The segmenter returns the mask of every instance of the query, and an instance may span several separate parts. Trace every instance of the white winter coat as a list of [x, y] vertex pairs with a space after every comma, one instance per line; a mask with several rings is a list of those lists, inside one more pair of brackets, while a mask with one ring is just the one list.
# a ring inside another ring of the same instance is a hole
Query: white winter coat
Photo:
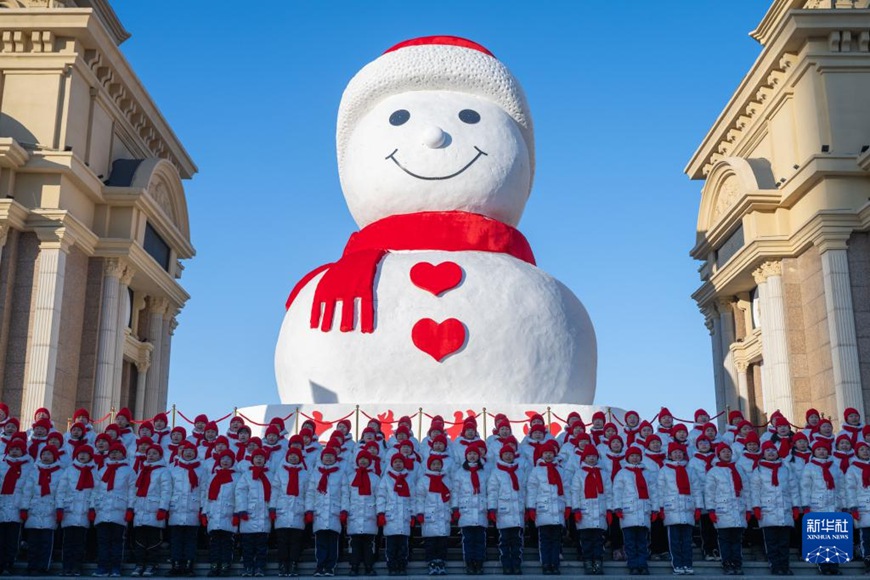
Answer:
[[[581, 465], [574, 473], [571, 488], [572, 495], [571, 506], [574, 511], [580, 510], [583, 519], [575, 525], [579, 529], [607, 529], [606, 514], [608, 510], [612, 509], [612, 483], [606, 471], [598, 466]], [[604, 491], [595, 498], [586, 498], [585, 490], [586, 480], [590, 474], [591, 470], [600, 470]]]
[[[527, 472], [520, 463], [508, 464], [498, 459], [490, 473], [487, 483], [487, 504], [488, 510], [496, 510], [496, 525], [498, 529], [523, 527], [525, 522], [526, 490]], [[510, 473], [498, 467], [516, 467], [516, 474], [519, 489], [515, 491]], [[565, 488], [565, 494], [569, 493]]]
[[812, 512], [832, 512], [837, 511], [845, 507], [846, 501], [843, 482], [843, 475], [838, 466], [828, 459], [824, 461], [831, 464], [830, 470], [835, 484], [834, 489], [828, 489], [823, 474], [823, 469], [819, 464], [821, 460], [814, 458], [804, 467], [800, 482], [801, 506], [808, 506]]
[[[171, 482], [171, 493], [169, 505], [169, 515], [168, 526], [199, 526], [199, 516], [202, 509], [202, 504], [209, 478], [205, 468], [199, 460], [188, 462], [178, 458], [176, 465], [169, 467]], [[198, 483], [196, 488], [192, 489], [190, 481], [188, 468], [182, 467], [182, 465], [195, 465], [200, 464], [192, 469], [196, 475]]]
[[[126, 460], [114, 461], [106, 458], [104, 466], [97, 474], [95, 481], [95, 489], [91, 496], [91, 506], [96, 510], [96, 518], [94, 524], [107, 523], [113, 523], [126, 526], [125, 519], [126, 510], [128, 509], [131, 495], [135, 494], [135, 485], [136, 475]], [[109, 465], [119, 465], [116, 471], [112, 490], [108, 490], [108, 482], [103, 480]]]
[[526, 504], [528, 508], [536, 510], [535, 526], [558, 525], [565, 525], [565, 508], [569, 507], [571, 482], [566, 480], [564, 470], [560, 467], [556, 467], [562, 480], [562, 495], [559, 494], [558, 486], [549, 483], [548, 470], [543, 461], [539, 461], [537, 466], [532, 469], [528, 476]]
[[360, 495], [358, 488], [351, 485], [356, 476], [356, 470], [350, 470], [345, 474], [342, 489], [341, 511], [349, 513], [345, 532], [349, 535], [364, 534], [377, 534], [378, 529], [377, 522], [377, 507], [376, 494], [380, 479], [370, 467], [367, 471], [371, 493], [367, 495]]
[[[217, 530], [235, 532], [237, 527], [232, 524], [233, 516], [236, 512], [235, 505], [235, 491], [240, 475], [234, 468], [229, 468], [232, 473], [232, 480], [220, 486], [216, 499], [209, 499], [209, 490], [213, 479], [217, 476], [217, 472], [209, 477], [203, 491], [203, 513], [208, 519], [207, 531], [209, 532]], [[219, 467], [218, 472], [224, 470]]]
[[868, 465], [869, 462], [858, 459], [856, 459], [848, 470], [845, 476], [845, 485], [846, 507], [850, 509], [857, 508], [860, 515], [859, 521], [854, 525], [859, 528], [866, 528], [870, 527], [870, 486], [865, 487], [863, 483], [863, 473], [862, 469], [859, 465]]
[[77, 488], [81, 472], [77, 467], [90, 467], [95, 487], [98, 479], [98, 471], [93, 461], [86, 464], [82, 464], [75, 460], [72, 465], [63, 470], [57, 492], [56, 504], [58, 509], [64, 509], [62, 527], [91, 527], [87, 517], [91, 504], [91, 497], [95, 488], [79, 490]]
[[[271, 494], [275, 493], [274, 487], [271, 480], [271, 472], [266, 468], [263, 476], [266, 480], [266, 484], [260, 479], [254, 480], [253, 467], [243, 472], [235, 488], [235, 505], [237, 513], [247, 512], [247, 519], [240, 519], [240, 533], [269, 533], [271, 529], [271, 523], [268, 508], [271, 501]], [[266, 485], [269, 485], [270, 495], [267, 502], [265, 494]]]
[[[694, 517], [695, 509], [703, 509], [703, 499], [702, 484], [694, 474], [686, 468], [686, 461], [676, 462], [666, 460], [663, 467], [658, 471], [657, 484], [657, 489], [660, 507], [665, 510], [665, 519], [663, 523], [665, 526], [676, 525], [694, 525], [695, 521]], [[680, 494], [677, 485], [677, 470], [673, 467], [679, 465], [686, 469], [691, 491], [688, 495]]]
[[707, 472], [704, 488], [704, 494], [705, 506], [708, 511], [715, 510], [718, 520], [714, 527], [718, 528], [746, 528], [745, 512], [751, 508], [751, 492], [749, 484], [749, 479], [741, 469], [737, 467], [742, 487], [740, 496], [736, 495], [735, 487], [730, 468], [725, 466], [716, 465]]
[[459, 509], [460, 517], [458, 524], [460, 527], [479, 526], [487, 526], [486, 512], [487, 508], [487, 476], [483, 468], [476, 471], [479, 478], [479, 493], [474, 493], [471, 476], [471, 471], [459, 466], [453, 474], [453, 488], [451, 488], [451, 507]]
[[13, 493], [8, 495], [0, 495], [0, 523], [20, 523], [20, 510], [26, 505], [24, 501], [24, 494], [25, 484], [29, 478], [29, 473], [33, 468], [32, 459], [27, 455], [15, 460], [8, 457], [0, 462], [0, 486], [5, 479], [10, 467], [10, 462], [22, 463], [21, 473], [16, 483]]
[[452, 512], [450, 495], [445, 502], [440, 492], [429, 492], [431, 476], [443, 476], [443, 482], [452, 495], [452, 485], [451, 476], [443, 471], [437, 472], [426, 470], [417, 481], [415, 497], [416, 505], [413, 513], [424, 515], [424, 521], [421, 531], [422, 537], [445, 537], [450, 535], [451, 529], [451, 516]]
[[[313, 531], [328, 530], [340, 532], [341, 528], [340, 516], [343, 476], [338, 464], [328, 467], [318, 464], [311, 472], [309, 476], [305, 503], [306, 511], [311, 511], [314, 515]], [[339, 470], [331, 473], [328, 477], [328, 482], [326, 492], [321, 494], [317, 489], [322, 476], [320, 469], [331, 469], [339, 468]]]
[[[414, 498], [415, 492], [415, 484], [410, 473], [406, 471], [399, 473], [389, 468], [379, 482], [376, 494], [377, 513], [385, 514], [386, 524], [383, 529], [384, 536], [399, 535], [410, 535], [411, 517], [416, 515]], [[409, 493], [408, 497], [399, 496], [395, 489], [396, 480], [392, 476], [405, 475]]]
[[138, 489], [135, 481], [132, 490], [130, 506], [134, 511], [134, 527], [138, 526], [165, 527], [168, 520], [157, 520], [158, 511], [162, 509], [168, 512], [172, 490], [172, 479], [166, 463], [162, 459], [152, 465], [156, 466], [151, 473], [150, 483], [146, 495], [138, 497]]
[[[285, 528], [304, 529], [305, 498], [308, 484], [309, 473], [302, 463], [294, 466], [286, 462], [276, 471], [270, 507], [276, 509], [276, 519], [274, 525], [276, 529]], [[288, 495], [287, 490], [290, 470], [298, 471], [298, 487], [299, 495]]]
[[762, 518], [758, 523], [760, 527], [784, 526], [789, 527], [794, 525], [792, 508], [801, 506], [800, 492], [798, 488], [798, 482], [788, 464], [780, 460], [777, 472], [778, 486], [773, 486], [772, 481], [773, 469], [764, 465], [768, 461], [762, 460], [754, 471], [749, 476], [751, 488], [751, 507], [761, 507]]
[[646, 468], [643, 464], [630, 466], [643, 469], [647, 484], [649, 499], [643, 499], [639, 497], [635, 473], [628, 469], [628, 465], [624, 465], [615, 476], [613, 483], [613, 508], [623, 510], [622, 528], [642, 526], [651, 527], [650, 516], [653, 510], [657, 511], [660, 504], [658, 499], [656, 482], [649, 479]]
[[28, 471], [23, 497], [23, 509], [28, 510], [28, 518], [24, 525], [25, 529], [53, 529], [57, 528], [56, 515], [56, 496], [58, 487], [63, 474], [62, 469], [52, 472], [49, 486], [50, 494], [41, 495], [41, 487], [38, 482], [40, 471], [50, 469], [54, 467], [61, 468], [58, 462], [47, 465], [40, 462], [35, 464], [33, 469]]

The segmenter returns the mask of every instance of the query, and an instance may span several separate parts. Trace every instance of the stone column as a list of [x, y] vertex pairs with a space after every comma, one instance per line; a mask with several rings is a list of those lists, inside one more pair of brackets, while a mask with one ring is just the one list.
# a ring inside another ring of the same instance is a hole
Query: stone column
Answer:
[[739, 410], [739, 399], [737, 389], [737, 378], [731, 346], [735, 341], [734, 306], [733, 297], [720, 297], [717, 302], [717, 307], [720, 316], [721, 344], [722, 376], [725, 406], [717, 410], [718, 412], [728, 407], [732, 410]]
[[125, 264], [123, 272], [119, 280], [118, 293], [118, 302], [115, 314], [117, 321], [117, 334], [114, 356], [114, 372], [112, 401], [118, 407], [122, 406], [120, 402], [122, 389], [124, 352], [127, 336], [129, 332], [127, 313], [128, 309], [132, 307], [129, 296], [129, 286], [135, 274], [135, 270], [129, 265]]
[[92, 412], [95, 419], [101, 418], [110, 412], [114, 399], [115, 392], [114, 384], [118, 338], [119, 333], [118, 324], [118, 314], [120, 280], [124, 273], [125, 266], [119, 259], [105, 259], [102, 293], [96, 372]]
[[742, 360], [735, 363], [735, 368], [737, 372], [738, 407], [747, 419], [750, 415], [750, 406], [748, 380], [748, 364]]
[[863, 415], [864, 408], [854, 314], [849, 269], [846, 248], [822, 249], [821, 257], [824, 280], [824, 289], [833, 368], [834, 387], [838, 409], [836, 417], [842, 417], [845, 409], [851, 407], [857, 408]]
[[5, 247], [7, 240], [9, 229], [9, 225], [3, 222], [0, 226], [0, 266], [2, 266], [3, 251]]
[[[712, 360], [714, 375], [714, 383], [716, 407], [718, 409], [711, 414], [718, 414], [718, 410], [724, 408], [725, 402], [725, 393], [723, 387], [722, 347], [721, 336], [721, 324], [720, 317], [712, 306], [707, 306], [702, 311], [705, 316], [705, 324], [711, 336]], [[720, 427], [722, 426], [720, 418]]]
[[[778, 261], [769, 261], [761, 265], [753, 274], [759, 289], [761, 304], [761, 336], [766, 382], [770, 382], [769, 389], [764, 388], [765, 398], [765, 410], [768, 415], [778, 409], [789, 419], [794, 420], [794, 408], [790, 377], [787, 334], [785, 326], [785, 310], [782, 277], [782, 264]], [[766, 398], [769, 392], [771, 399]]]
[[162, 375], [162, 361], [161, 356], [163, 351], [162, 347], [164, 332], [164, 319], [168, 306], [168, 300], [164, 298], [159, 298], [151, 296], [149, 300], [149, 320], [147, 340], [152, 345], [151, 362], [144, 391], [144, 414], [150, 417], [164, 409], [158, 410], [160, 382]]
[[160, 411], [165, 411], [167, 406], [168, 390], [168, 384], [170, 368], [171, 344], [172, 337], [177, 326], [176, 316], [180, 310], [171, 307], [164, 321], [164, 334], [162, 346], [161, 361], [162, 374], [161, 379], [161, 388], [158, 394], [158, 406]]
[[138, 374], [137, 378], [135, 403], [134, 416], [140, 419], [149, 418], [154, 414], [146, 415], [145, 400], [147, 378], [149, 374], [150, 358], [146, 352], [145, 360], [135, 362]]
[[21, 416], [29, 418], [33, 416], [37, 408], [44, 407], [51, 408], [53, 401], [65, 272], [66, 257], [72, 244], [72, 238], [62, 229], [47, 232], [37, 231], [40, 241], [37, 269], [34, 275], [36, 291], [34, 298], [30, 333], [27, 356], [28, 366], [24, 384]]

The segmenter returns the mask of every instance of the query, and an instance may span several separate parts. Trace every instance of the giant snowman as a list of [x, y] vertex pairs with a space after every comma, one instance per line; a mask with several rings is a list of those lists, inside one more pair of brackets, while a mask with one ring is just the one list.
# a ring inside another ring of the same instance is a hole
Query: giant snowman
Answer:
[[528, 240], [516, 229], [531, 191], [535, 162], [532, 118], [524, 92], [509, 70], [483, 46], [455, 36], [418, 38], [398, 44], [364, 67], [348, 84], [339, 107], [336, 139], [339, 176], [348, 208], [361, 230], [351, 235], [340, 258], [305, 275], [290, 294], [276, 350], [276, 377], [283, 404], [490, 404], [592, 404], [596, 383], [596, 341], [592, 323], [582, 304], [567, 287], [537, 267]]

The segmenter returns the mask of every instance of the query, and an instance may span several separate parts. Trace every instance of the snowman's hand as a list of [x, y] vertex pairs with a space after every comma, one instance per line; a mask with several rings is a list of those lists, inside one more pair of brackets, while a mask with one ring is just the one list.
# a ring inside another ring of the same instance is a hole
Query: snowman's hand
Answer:
[[311, 328], [319, 328], [325, 333], [332, 329], [336, 305], [338, 301], [342, 302], [340, 329], [343, 333], [354, 330], [355, 303], [358, 298], [360, 302], [360, 330], [364, 333], [371, 333], [374, 329], [374, 281], [378, 264], [387, 251], [380, 249], [366, 249], [345, 255], [337, 262], [330, 267], [319, 281], [313, 298], [311, 317]]

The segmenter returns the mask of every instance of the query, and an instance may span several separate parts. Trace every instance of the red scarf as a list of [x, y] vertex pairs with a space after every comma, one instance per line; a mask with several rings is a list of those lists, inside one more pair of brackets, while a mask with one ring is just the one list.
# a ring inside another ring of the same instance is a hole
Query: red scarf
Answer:
[[358, 467], [356, 470], [355, 476], [351, 484], [352, 487], [356, 487], [358, 490], [358, 495], [363, 496], [371, 496], [371, 481], [369, 475], [369, 468], [365, 467]]
[[[507, 254], [534, 265], [535, 260], [527, 240], [517, 229], [498, 221], [478, 214], [459, 211], [444, 212], [424, 212], [391, 216], [377, 221], [352, 234], [340, 259], [335, 263], [322, 266], [307, 275], [295, 286], [286, 303], [288, 310], [303, 287], [322, 271], [327, 271], [317, 284], [312, 305], [310, 325], [325, 332], [332, 328], [336, 302], [353, 305], [355, 300], [360, 299], [359, 329], [364, 333], [374, 333], [375, 307], [373, 287], [379, 263], [388, 251], [421, 250], [462, 251], [481, 251]], [[341, 331], [354, 330], [354, 308], [342, 308], [340, 326]]]
[[505, 465], [507, 464], [498, 463], [497, 468], [502, 471], [507, 473], [510, 477], [512, 485], [514, 491], [519, 491], [519, 481], [516, 473], [518, 469], [519, 465], [517, 464]]
[[744, 451], [743, 456], [744, 457], [752, 460], [752, 469], [755, 469], [758, 465], [762, 455], [761, 453], [753, 453]]
[[328, 489], [329, 475], [338, 471], [340, 469], [337, 467], [332, 467], [328, 468], [324, 467], [319, 467], [318, 469], [321, 475], [317, 488], [317, 491], [322, 494], [328, 493]]
[[473, 490], [473, 494], [478, 495], [480, 492], [480, 480], [477, 472], [481, 469], [479, 465], [475, 466], [470, 466], [470, 464], [467, 468], [470, 473], [470, 478]]
[[76, 488], [77, 491], [81, 491], [85, 489], [94, 489], [94, 484], [93, 472], [95, 465], [93, 464], [85, 464], [81, 465], [73, 462], [73, 466], [79, 471], [79, 476]]
[[634, 473], [637, 490], [639, 499], [649, 499], [649, 492], [647, 483], [643, 473], [645, 469], [635, 466], [626, 466], [626, 469]]
[[625, 456], [621, 454], [619, 455], [611, 455], [610, 453], [606, 453], [607, 457], [611, 460], [611, 471], [610, 473], [611, 477], [611, 481], [613, 481], [616, 475], [622, 467], [622, 460]]
[[136, 497], [147, 497], [151, 482], [151, 473], [155, 470], [163, 467], [162, 465], [152, 464], [144, 464], [142, 467], [137, 478], [136, 485], [137, 488]]
[[0, 495], [14, 495], [15, 487], [21, 475], [23, 466], [26, 461], [12, 461], [10, 457], [5, 460], [9, 467], [7, 473], [5, 474]]
[[660, 468], [664, 465], [664, 461], [667, 455], [663, 452], [656, 453], [652, 452], [648, 452], [644, 455], [654, 461]]
[[823, 476], [827, 489], [831, 490], [835, 489], [835, 481], [831, 472], [832, 461], [819, 462], [815, 459], [811, 459], [811, 463], [819, 466], [822, 470]]
[[551, 461], [549, 462], [543, 461], [541, 464], [547, 469], [548, 483], [557, 487], [557, 492], [559, 496], [563, 496], [564, 492], [562, 479], [555, 463]]
[[596, 429], [592, 428], [594, 429], [590, 429], [590, 435], [594, 444], [597, 445], [601, 444], [604, 433], [604, 429]]
[[302, 466], [283, 465], [288, 474], [288, 481], [286, 491], [287, 496], [299, 496], [299, 474], [302, 469]]
[[170, 463], [174, 462], [179, 450], [180, 444], [174, 444], [170, 443], [167, 447], [170, 454], [169, 461]]
[[857, 460], [851, 464], [861, 469], [862, 473], [862, 484], [864, 488], [870, 487], [870, 463], [866, 462], [862, 460]]
[[766, 460], [758, 461], [758, 465], [765, 467], [771, 470], [771, 484], [775, 487], [779, 486], [778, 472], [782, 464], [780, 461], [776, 461], [772, 462]]
[[195, 461], [191, 463], [177, 462], [177, 466], [187, 470], [188, 474], [188, 478], [191, 490], [197, 489], [198, 485], [198, 478], [196, 470], [201, 465], [199, 461]]
[[373, 456], [373, 460], [374, 470], [375, 474], [379, 476], [379, 478], [382, 474], [381, 459], [379, 456]]
[[698, 452], [694, 454], [694, 457], [705, 462], [705, 471], [709, 471], [712, 467], [712, 463], [715, 458], [715, 454], [711, 453], [705, 454]]
[[778, 453], [780, 457], [784, 459], [790, 454], [791, 448], [791, 442], [790, 437], [779, 437], [777, 434], [774, 443], [778, 443]]
[[71, 438], [67, 439], [67, 444], [71, 447], [73, 451], [73, 455], [76, 455], [76, 451], [79, 446], [87, 444], [87, 440], [83, 437], [79, 439], [73, 439]]
[[[236, 456], [236, 461], [238, 462], [244, 460], [247, 452], [247, 442], [243, 443], [241, 442], [237, 442], [233, 444], [237, 447]], [[209, 448], [208, 453], [207, 451], [206, 457], [209, 457], [211, 449]]]
[[34, 460], [37, 459], [39, 447], [46, 442], [47, 438], [38, 438], [33, 437], [31, 440], [31, 444], [28, 448], [28, 453]]
[[623, 428], [626, 435], [626, 445], [631, 446], [635, 441], [640, 429], [639, 427], [634, 429], [632, 429], [627, 426]]
[[740, 497], [742, 492], [742, 480], [734, 462], [730, 462], [726, 463], [721, 461], [717, 465], [730, 469], [730, 471], [734, 488], [736, 497]]
[[50, 494], [51, 492], [50, 486], [52, 478], [52, 474], [60, 469], [60, 465], [55, 465], [50, 467], [44, 468], [40, 465], [38, 468], [39, 474], [38, 479], [38, 483], [40, 487], [40, 495], [43, 497]]
[[110, 462], [105, 464], [105, 470], [102, 477], [102, 481], [107, 484], [107, 491], [112, 491], [114, 488], [114, 484], [116, 472], [119, 467], [128, 465], [124, 462], [114, 463]]
[[594, 466], [583, 466], [583, 470], [587, 472], [587, 476], [584, 483], [584, 493], [586, 499], [595, 499], [604, 492], [603, 480], [600, 467]]
[[845, 474], [848, 469], [850, 462], [855, 456], [854, 452], [850, 451], [848, 452], [834, 451], [833, 456], [839, 459], [839, 466], [841, 471]]
[[855, 426], [847, 424], [843, 424], [842, 429], [851, 433], [850, 439], [853, 447], [856, 445], [858, 438], [862, 431], [864, 425], [860, 425]]
[[680, 495], [690, 495], [691, 493], [689, 476], [685, 465], [679, 464], [668, 463], [667, 466], [675, 471], [677, 488]]
[[153, 435], [156, 444], [161, 445], [163, 438], [171, 434], [171, 429], [165, 429], [161, 431], [156, 429]]
[[219, 497], [221, 486], [232, 481], [232, 477], [235, 472], [231, 469], [220, 468], [216, 472], [209, 485], [208, 498], [211, 501], [216, 501]]
[[440, 493], [443, 503], [447, 503], [451, 498], [450, 491], [444, 482], [444, 474], [428, 473], [425, 475], [430, 479], [429, 484], [429, 492]]
[[108, 453], [101, 453], [96, 450], [93, 459], [98, 469], [102, 469], [108, 456]]
[[407, 473], [396, 474], [391, 471], [387, 474], [395, 481], [394, 486], [394, 490], [398, 495], [400, 497], [410, 497], [410, 489], [407, 480]]
[[672, 438], [672, 428], [666, 428], [660, 425], [657, 429], [657, 433], [666, 435], [668, 438]]
[[135, 457], [133, 468], [134, 472], [139, 473], [146, 460], [146, 454], [137, 453], [134, 457]]
[[811, 458], [811, 451], [801, 452], [794, 450], [792, 452], [793, 456], [802, 459], [805, 464], [808, 463]]
[[271, 483], [266, 474], [268, 471], [268, 467], [262, 466], [252, 466], [251, 469], [252, 476], [254, 481], [261, 481], [263, 488], [265, 502], [269, 502], [271, 498]]

